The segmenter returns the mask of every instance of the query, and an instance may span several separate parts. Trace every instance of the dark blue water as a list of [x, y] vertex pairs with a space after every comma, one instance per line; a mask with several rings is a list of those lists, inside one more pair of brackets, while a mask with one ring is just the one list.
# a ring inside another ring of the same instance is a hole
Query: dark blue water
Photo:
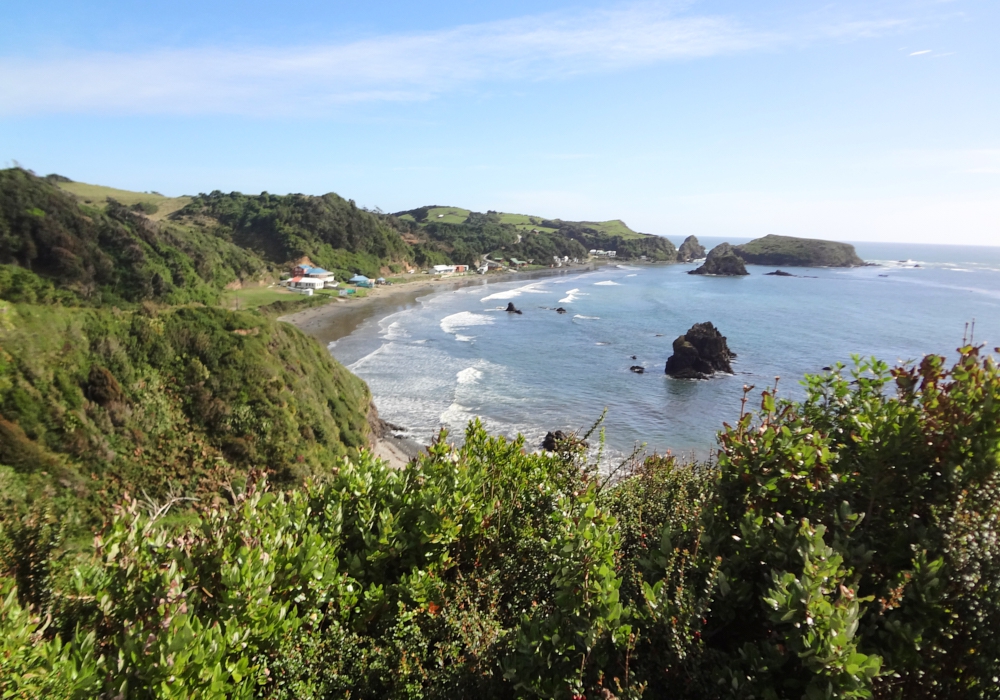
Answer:
[[[857, 243], [859, 255], [882, 266], [844, 270], [794, 268], [795, 278], [764, 276], [774, 268], [750, 267], [748, 278], [715, 278], [687, 275], [690, 265], [611, 266], [594, 272], [530, 281], [513, 281], [431, 295], [409, 310], [367, 323], [353, 334], [331, 345], [331, 352], [368, 383], [383, 417], [406, 428], [410, 436], [424, 443], [443, 425], [459, 435], [470, 418], [480, 416], [490, 430], [512, 436], [520, 432], [535, 443], [549, 430], [585, 428], [607, 407], [606, 441], [613, 452], [629, 452], [636, 443], [646, 443], [648, 450], [704, 454], [714, 446], [715, 434], [723, 422], [738, 419], [743, 385], [770, 386], [778, 375], [781, 395], [801, 397], [801, 376], [837, 362], [851, 363], [851, 354], [873, 355], [892, 363], [932, 353], [951, 355], [961, 343], [966, 324], [975, 318], [975, 340], [1000, 346], [1000, 248]], [[713, 321], [737, 354], [735, 374], [706, 381], [673, 380], [662, 373], [674, 339], [696, 322]], [[524, 315], [511, 315], [501, 311], [512, 300]], [[647, 368], [642, 376], [628, 371], [636, 363]], [[561, 316], [553, 310], [561, 305], [570, 312]]]

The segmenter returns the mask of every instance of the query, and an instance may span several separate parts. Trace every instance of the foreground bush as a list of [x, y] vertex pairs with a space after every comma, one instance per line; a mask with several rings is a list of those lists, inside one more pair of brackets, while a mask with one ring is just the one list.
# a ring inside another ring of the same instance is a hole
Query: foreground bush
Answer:
[[997, 528], [1000, 377], [993, 361], [966, 347], [954, 368], [931, 356], [917, 366], [892, 369], [875, 361], [807, 380], [806, 401], [785, 403], [764, 392], [760, 411], [723, 430], [716, 464], [688, 466], [657, 456], [611, 485], [569, 443], [557, 454], [525, 454], [523, 442], [490, 437], [475, 423], [458, 451], [439, 440], [422, 459], [397, 472], [363, 453], [323, 480], [286, 493], [272, 493], [263, 480], [253, 480], [229, 502], [172, 515], [165, 504], [126, 501], [89, 550], [75, 553], [61, 543], [57, 525], [40, 510], [3, 524], [0, 557], [6, 572], [0, 595], [0, 693], [7, 697], [508, 698], [512, 697], [845, 698], [998, 698], [1000, 608]]

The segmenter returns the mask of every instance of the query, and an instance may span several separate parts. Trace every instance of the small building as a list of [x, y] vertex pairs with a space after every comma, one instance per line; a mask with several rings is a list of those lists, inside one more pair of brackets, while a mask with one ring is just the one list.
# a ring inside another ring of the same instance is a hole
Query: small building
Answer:
[[447, 274], [454, 273], [456, 269], [454, 265], [434, 265], [433, 270], [434, 274]]
[[455, 265], [454, 268], [455, 273], [464, 273], [468, 271], [468, 266], [466, 265]]
[[303, 289], [314, 290], [323, 289], [326, 283], [323, 279], [319, 279], [306, 277], [296, 276], [287, 281], [289, 288], [297, 290], [305, 290]]
[[519, 268], [527, 264], [527, 262], [523, 261], [517, 259], [512, 257], [511, 259], [511, 263], [515, 268]]

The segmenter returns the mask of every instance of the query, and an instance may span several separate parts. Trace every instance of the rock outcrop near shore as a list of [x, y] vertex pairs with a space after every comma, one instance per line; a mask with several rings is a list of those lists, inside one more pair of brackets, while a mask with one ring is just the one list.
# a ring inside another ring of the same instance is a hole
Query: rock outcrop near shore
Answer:
[[508, 313], [521, 315], [522, 311], [517, 309], [514, 305], [513, 302], [509, 302], [507, 308], [504, 310]]
[[768, 235], [734, 247], [734, 252], [748, 264], [775, 266], [821, 267], [852, 267], [865, 265], [864, 261], [858, 256], [853, 245], [831, 241], [774, 235]]
[[689, 262], [703, 258], [706, 254], [706, 249], [699, 242], [695, 235], [691, 235], [685, 239], [678, 249], [677, 254], [677, 261], [682, 263]]
[[728, 348], [727, 339], [709, 322], [694, 324], [685, 334], [678, 337], [673, 343], [673, 355], [666, 361], [665, 374], [675, 378], [688, 379], [706, 379], [718, 372], [733, 374], [730, 362], [737, 355]]
[[704, 264], [694, 270], [690, 270], [687, 274], [723, 276], [739, 276], [748, 275], [744, 262], [737, 254], [735, 248], [728, 243], [722, 243], [712, 249], [707, 256]]

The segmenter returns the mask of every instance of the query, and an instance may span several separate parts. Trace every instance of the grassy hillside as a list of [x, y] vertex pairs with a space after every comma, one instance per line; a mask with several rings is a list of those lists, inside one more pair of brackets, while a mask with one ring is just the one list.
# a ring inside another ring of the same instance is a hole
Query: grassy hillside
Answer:
[[155, 221], [114, 201], [102, 209], [81, 202], [51, 183], [19, 169], [0, 170], [0, 265], [20, 268], [0, 273], [0, 298], [30, 302], [31, 289], [51, 288], [93, 306], [154, 300], [162, 303], [215, 302], [227, 283], [268, 275], [269, 267], [258, 256], [199, 228]]
[[850, 267], [863, 265], [864, 261], [857, 255], [853, 245], [824, 240], [774, 235], [769, 235], [735, 247], [736, 253], [748, 263], [761, 265], [823, 267]]
[[156, 221], [162, 220], [188, 204], [192, 198], [188, 196], [176, 197], [167, 197], [155, 192], [146, 192], [142, 193], [77, 182], [50, 176], [51, 180], [62, 190], [71, 194], [84, 203], [103, 210], [111, 199], [129, 207], [136, 207], [145, 212], [152, 219]]
[[225, 294], [228, 283], [270, 274], [270, 263], [199, 222], [154, 221], [114, 200], [101, 210], [73, 197], [46, 180], [16, 169], [0, 171], [0, 489], [11, 508], [22, 509], [41, 497], [93, 524], [125, 493], [176, 494], [211, 500], [255, 469], [267, 470], [283, 485], [298, 484], [307, 476], [327, 473], [341, 456], [355, 455], [370, 440], [367, 420], [370, 398], [367, 387], [300, 331], [254, 311], [228, 311], [216, 306], [231, 303], [244, 309], [288, 297], [297, 302], [302, 298], [255, 287]]
[[31, 305], [7, 305], [6, 327], [0, 334], [0, 473], [8, 503], [17, 507], [45, 493], [76, 503], [91, 523], [125, 492], [161, 498], [172, 492], [211, 499], [228, 481], [241, 482], [252, 468], [266, 468], [283, 484], [299, 483], [305, 476], [326, 473], [340, 456], [353, 455], [369, 441], [365, 410], [370, 400], [365, 384], [334, 361], [320, 346], [293, 327], [272, 321], [256, 313], [197, 307], [143, 308], [127, 311]]
[[355, 203], [331, 193], [321, 196], [223, 193], [218, 191], [194, 197], [190, 203], [172, 215], [170, 220], [192, 227], [202, 227], [213, 235], [252, 253], [268, 263], [287, 269], [289, 263], [307, 255], [314, 263], [335, 272], [341, 280], [360, 272], [369, 276], [401, 270], [407, 261], [412, 259], [414, 253], [388, 219], [357, 207]]

